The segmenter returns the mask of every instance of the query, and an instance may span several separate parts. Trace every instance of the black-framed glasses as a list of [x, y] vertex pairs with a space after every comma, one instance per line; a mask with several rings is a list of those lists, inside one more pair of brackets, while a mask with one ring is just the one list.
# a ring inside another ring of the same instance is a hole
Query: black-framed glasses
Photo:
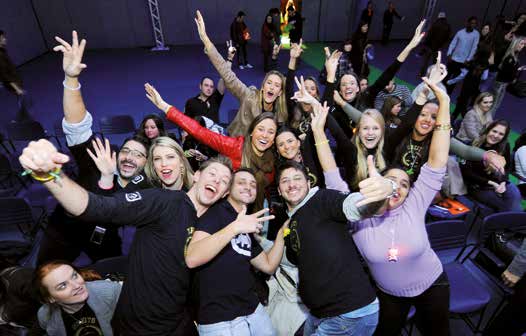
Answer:
[[146, 155], [141, 152], [137, 150], [133, 150], [129, 148], [125, 147], [124, 147], [120, 150], [120, 154], [126, 155], [130, 155], [135, 158], [139, 159], [146, 158]]

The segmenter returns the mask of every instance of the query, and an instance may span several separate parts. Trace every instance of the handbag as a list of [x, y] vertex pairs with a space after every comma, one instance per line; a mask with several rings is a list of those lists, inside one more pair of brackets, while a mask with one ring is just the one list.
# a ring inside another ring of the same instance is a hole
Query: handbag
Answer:
[[453, 219], [461, 217], [469, 212], [470, 212], [470, 208], [465, 205], [457, 200], [455, 200], [450, 198], [446, 198], [441, 201], [429, 207], [428, 211], [431, 216], [444, 219]]

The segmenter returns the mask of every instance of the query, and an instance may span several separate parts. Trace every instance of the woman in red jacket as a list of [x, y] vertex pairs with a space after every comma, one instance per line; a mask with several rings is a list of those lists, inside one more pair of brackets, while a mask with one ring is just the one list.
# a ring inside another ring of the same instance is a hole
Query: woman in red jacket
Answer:
[[[250, 125], [245, 135], [241, 136], [233, 137], [226, 136], [213, 132], [202, 126], [195, 120], [187, 116], [174, 107], [165, 102], [161, 96], [154, 87], [147, 83], [145, 87], [148, 99], [150, 99], [154, 105], [167, 114], [167, 119], [175, 123], [190, 135], [197, 141], [215, 150], [221, 154], [227, 157], [232, 161], [233, 169], [236, 170], [241, 167], [251, 168], [255, 173], [256, 178], [258, 185], [258, 190], [264, 190], [273, 182], [274, 176], [274, 155], [272, 149], [276, 135], [277, 123], [274, 113], [270, 112], [266, 112], [262, 113], [255, 118]], [[255, 203], [254, 211], [262, 209], [265, 196], [263, 192], [258, 192]], [[245, 141], [245, 139], [250, 139], [250, 141]]]

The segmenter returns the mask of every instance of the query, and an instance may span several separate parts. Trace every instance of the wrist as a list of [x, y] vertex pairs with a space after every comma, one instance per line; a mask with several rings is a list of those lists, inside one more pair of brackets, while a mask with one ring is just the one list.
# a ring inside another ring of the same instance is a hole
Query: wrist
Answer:
[[107, 190], [113, 188], [113, 179], [114, 177], [113, 173], [111, 174], [102, 174], [98, 182], [98, 186], [102, 189]]

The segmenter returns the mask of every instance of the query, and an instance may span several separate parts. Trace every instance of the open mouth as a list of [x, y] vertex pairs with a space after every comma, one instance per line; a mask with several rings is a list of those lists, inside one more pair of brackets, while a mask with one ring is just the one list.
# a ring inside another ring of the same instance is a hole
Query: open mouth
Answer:
[[423, 130], [429, 130], [431, 126], [430, 124], [426, 123], [421, 123], [420, 126]]
[[161, 177], [165, 180], [169, 179], [172, 175], [173, 170], [169, 169], [165, 169], [161, 170]]
[[205, 184], [205, 193], [208, 198], [212, 198], [216, 196], [217, 191], [216, 187], [215, 187], [211, 185], [207, 184], [206, 186]]
[[267, 93], [265, 94], [268, 100], [272, 100], [274, 97], [275, 96], [273, 92], [267, 91], [269, 92], [265, 92]]
[[137, 166], [134, 164], [127, 162], [121, 162], [121, 169], [128, 172], [131, 171], [135, 170]]

